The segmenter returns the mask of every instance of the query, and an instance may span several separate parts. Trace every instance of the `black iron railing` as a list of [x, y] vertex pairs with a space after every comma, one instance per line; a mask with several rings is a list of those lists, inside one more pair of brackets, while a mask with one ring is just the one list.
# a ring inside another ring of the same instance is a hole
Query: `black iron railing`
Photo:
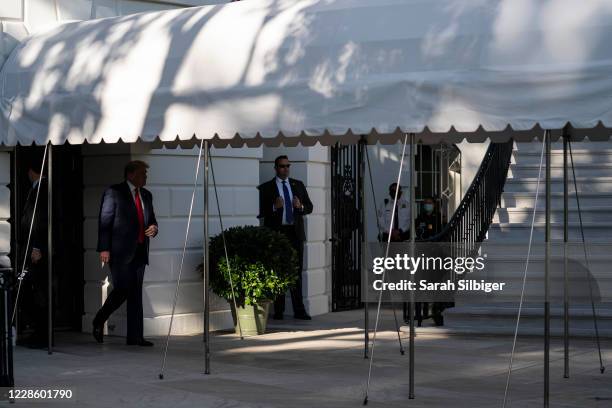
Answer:
[[465, 252], [472, 252], [477, 249], [486, 236], [487, 232], [492, 221], [496, 210], [500, 203], [511, 159], [513, 148], [513, 139], [507, 142], [490, 144], [477, 173], [466, 193], [451, 219], [443, 228], [441, 232], [424, 241], [431, 242], [458, 243]]
[[12, 334], [12, 325], [10, 320], [12, 315], [12, 309], [11, 288], [14, 282], [14, 274], [12, 269], [0, 266], [0, 387], [11, 387], [14, 385], [13, 372]]
[[361, 247], [363, 232], [363, 224], [361, 220], [361, 198], [364, 193], [362, 176], [360, 166], [364, 159], [364, 144], [344, 146], [338, 144], [331, 149], [332, 201], [332, 236], [330, 240], [332, 244], [332, 311], [350, 310], [361, 307]]

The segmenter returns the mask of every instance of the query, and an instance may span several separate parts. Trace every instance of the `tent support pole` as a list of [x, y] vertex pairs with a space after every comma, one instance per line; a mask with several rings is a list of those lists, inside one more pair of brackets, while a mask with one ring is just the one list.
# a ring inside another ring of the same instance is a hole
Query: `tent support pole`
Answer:
[[[19, 209], [19, 192], [20, 194], [18, 171], [18, 164], [19, 150], [17, 144], [14, 148], [13, 161], [13, 179], [11, 180], [12, 184], [13, 205], [14, 211], [11, 217], [13, 222], [12, 227], [14, 231], [14, 253], [13, 266], [15, 277], [22, 271], [19, 270], [20, 260], [20, 238], [21, 240], [20, 231], [20, 221], [22, 213]], [[18, 319], [14, 321], [15, 327], [16, 338], [19, 328], [19, 322]], [[16, 302], [14, 305], [15, 310], [10, 312], [13, 317], [17, 310], [18, 304]], [[9, 321], [8, 325], [10, 330], [12, 331], [12, 326], [13, 321]]]
[[[411, 133], [410, 138], [410, 217], [411, 221], [410, 228], [410, 255], [413, 259], [415, 252], [415, 238], [416, 234], [415, 225], [416, 206], [415, 187], [415, 135]], [[414, 359], [415, 355], [415, 334], [414, 315], [415, 305], [414, 292], [410, 291], [409, 316], [409, 399], [415, 399], [415, 383], [414, 379], [415, 369], [415, 363]], [[411, 280], [415, 277], [411, 274]]]
[[[361, 264], [362, 282], [367, 282], [367, 280], [363, 279], [366, 275], [368, 270], [366, 263], [367, 258], [366, 254], [367, 244], [366, 209], [365, 188], [365, 163], [364, 156], [367, 156], [367, 142], [362, 138], [360, 142], [361, 151], [359, 172], [360, 172], [359, 181], [360, 179], [359, 185], [361, 216], [360, 222], [362, 230], [361, 243]], [[361, 291], [364, 301], [364, 359], [368, 359], [369, 345], [369, 316], [368, 293], [368, 287], [361, 287]]]
[[160, 380], [164, 380], [164, 373], [166, 362], [170, 338], [172, 330], [176, 307], [178, 299], [181, 280], [188, 241], [196, 193], [200, 166], [201, 162], [204, 141], [202, 140], [200, 144], [198, 156], [196, 162], [196, 167], [194, 177], [193, 189], [190, 203], [185, 236], [182, 252], [177, 280], [173, 301], [170, 321], [166, 338], [160, 372], [158, 376]]
[[[374, 208], [376, 215], [378, 237], [383, 237], [382, 228], [379, 221], [378, 217], [378, 209], [372, 175], [371, 167], [369, 159], [369, 155], [367, 147], [367, 144], [365, 144], [364, 150], [368, 168], [368, 174], [370, 182], [370, 186], [373, 200]], [[404, 356], [405, 352], [401, 338], [401, 331], [398, 320], [395, 306], [395, 302], [391, 302], [395, 325], [399, 347], [400, 354]], [[368, 325], [369, 315], [366, 315], [366, 328]], [[364, 214], [364, 218], [361, 224], [365, 227], [365, 211]], [[365, 210], [365, 187], [364, 190], [364, 208]], [[366, 341], [366, 350], [368, 347], [368, 341]], [[365, 358], [369, 358], [368, 357], [366, 352]], [[369, 333], [367, 338], [369, 341]], [[368, 239], [365, 239], [366, 244]], [[365, 175], [365, 169], [364, 172]]]
[[48, 180], [47, 184], [48, 192], [48, 212], [47, 216], [48, 220], [48, 244], [47, 256], [48, 278], [48, 308], [47, 312], [48, 324], [48, 354], [53, 354], [53, 312], [52, 308], [53, 302], [53, 288], [52, 284], [53, 278], [53, 201], [53, 146], [50, 142], [48, 152]]
[[551, 213], [551, 133], [549, 129], [546, 133], [545, 153], [546, 157], [545, 180], [545, 189], [546, 193], [545, 204], [545, 265], [544, 288], [545, 292], [544, 313], [544, 387], [543, 404], [545, 408], [549, 407], [550, 370], [550, 314], [549, 291], [550, 252], [551, 230], [550, 231], [551, 223], [550, 217]]
[[[215, 200], [217, 209], [217, 214], [219, 218], [219, 222], [223, 244], [226, 264], [228, 272], [228, 278], [230, 285], [232, 296], [232, 302], [235, 310], [238, 310], [233, 280], [232, 275], [231, 267], [228, 253], [222, 214], [221, 215], [220, 204], [217, 187], [212, 156], [213, 155], [209, 155], [209, 159], [210, 171], [212, 178], [214, 192], [215, 196]], [[239, 335], [241, 340], [244, 340], [243, 332], [241, 326], [240, 319], [236, 319]]]
[[205, 354], [205, 374], [210, 374], [210, 307], [209, 284], [209, 199], [208, 189], [209, 185], [209, 157], [210, 153], [209, 148], [209, 141], [204, 141], [204, 164], [203, 185], [204, 231], [203, 241], [204, 263], [204, 282], [203, 286], [204, 296], [204, 332]]
[[593, 289], [591, 281], [593, 279], [590, 272], [590, 266], [586, 243], [584, 232], [579, 195], [572, 152], [571, 141], [568, 140], [568, 146], [569, 154], [572, 170], [573, 181], [578, 215], [579, 219], [580, 229], [586, 267], [586, 277], [588, 284], [590, 296], [594, 330], [596, 345], [598, 353], [600, 367], [600, 371], [603, 375], [605, 368], [601, 352], [601, 348], [598, 325], [597, 312], [595, 307], [595, 303], [593, 295]]
[[[382, 296], [383, 292], [379, 291], [376, 316], [373, 335], [371, 354], [369, 364], [367, 381], [363, 405], [367, 405], [368, 401], [369, 391], [371, 381], [375, 347], [378, 327], [382, 302]], [[396, 183], [399, 187], [401, 184], [401, 179], [408, 140], [408, 134], [405, 134], [403, 142], [402, 154], [401, 154], [397, 180]], [[388, 258], [391, 239], [391, 234], [388, 234], [385, 252], [385, 258]], [[392, 211], [392, 214], [389, 227], [390, 232], [394, 222], [395, 216], [397, 216], [396, 211]], [[393, 208], [396, 208], [398, 197], [399, 188], [397, 188], [394, 197], [393, 204]], [[381, 277], [382, 284], [385, 282], [385, 278], [386, 270], [383, 270]]]
[[564, 128], [563, 137], [563, 186], [564, 190], [563, 195], [563, 229], [564, 251], [564, 264], [563, 268], [564, 288], [564, 378], [569, 378], [569, 305], [568, 282], [568, 250], [567, 246], [568, 240], [568, 135], [566, 130]]

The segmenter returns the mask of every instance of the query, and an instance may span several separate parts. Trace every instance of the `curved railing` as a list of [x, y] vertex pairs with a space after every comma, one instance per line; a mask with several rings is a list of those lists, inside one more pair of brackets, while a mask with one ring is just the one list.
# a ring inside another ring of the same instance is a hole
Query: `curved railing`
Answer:
[[482, 242], [486, 236], [489, 227], [492, 221], [496, 210], [500, 203], [511, 159], [513, 148], [513, 139], [507, 142], [490, 144], [477, 173], [465, 195], [449, 222], [444, 226], [441, 232], [425, 240], [427, 242], [459, 243], [468, 253], [478, 247], [478, 243]]

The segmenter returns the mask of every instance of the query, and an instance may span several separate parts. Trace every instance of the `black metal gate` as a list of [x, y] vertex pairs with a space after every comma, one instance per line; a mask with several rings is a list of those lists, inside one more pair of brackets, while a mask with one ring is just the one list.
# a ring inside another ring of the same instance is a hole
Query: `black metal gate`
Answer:
[[363, 144], [344, 146], [338, 144], [331, 149], [332, 205], [332, 254], [332, 311], [338, 311], [358, 308], [362, 305], [360, 300], [361, 280], [360, 273], [361, 267], [361, 244], [363, 233], [361, 198], [363, 191], [363, 168], [362, 168], [364, 148]]

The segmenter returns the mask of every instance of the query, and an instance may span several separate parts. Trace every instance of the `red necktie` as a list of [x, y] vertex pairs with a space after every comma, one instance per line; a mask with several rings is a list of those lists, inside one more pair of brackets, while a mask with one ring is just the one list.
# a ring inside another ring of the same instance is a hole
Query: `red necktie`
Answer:
[[135, 202], [136, 206], [139, 225], [138, 243], [144, 243], [145, 239], [144, 217], [144, 213], [142, 203], [140, 197], [138, 187], [135, 190]]

